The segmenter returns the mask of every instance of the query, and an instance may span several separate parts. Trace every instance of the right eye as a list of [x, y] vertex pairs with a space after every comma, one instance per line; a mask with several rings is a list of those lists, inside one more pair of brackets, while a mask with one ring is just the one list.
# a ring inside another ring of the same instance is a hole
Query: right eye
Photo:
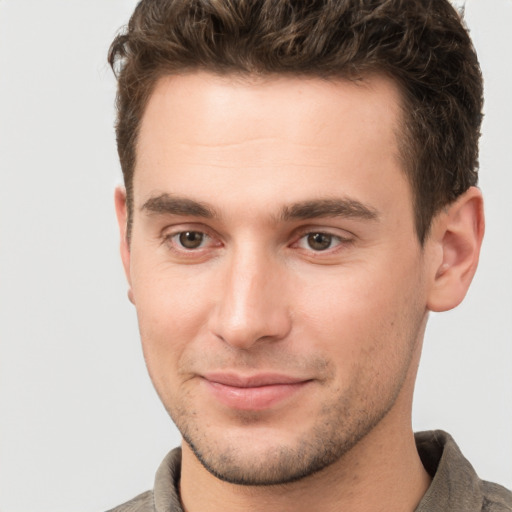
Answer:
[[197, 262], [208, 258], [213, 255], [213, 250], [222, 247], [221, 240], [201, 229], [195, 229], [192, 225], [189, 230], [186, 226], [174, 226], [161, 234], [162, 243], [170, 253], [180, 261]]
[[205, 233], [198, 231], [185, 231], [174, 234], [170, 237], [172, 241], [180, 246], [185, 249], [190, 250], [199, 249], [203, 247], [207, 242], [209, 238]]

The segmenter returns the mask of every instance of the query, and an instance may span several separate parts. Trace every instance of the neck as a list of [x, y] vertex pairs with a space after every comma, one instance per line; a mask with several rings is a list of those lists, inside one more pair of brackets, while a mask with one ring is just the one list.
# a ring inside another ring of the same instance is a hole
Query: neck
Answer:
[[209, 473], [200, 463], [187, 445], [183, 443], [182, 473], [180, 490], [185, 512], [229, 512], [248, 509], [254, 512], [298, 512], [314, 510], [330, 511], [349, 510], [356, 512], [372, 510], [393, 510], [397, 512], [413, 512], [430, 484], [430, 478], [423, 467], [418, 455], [410, 422], [406, 422], [405, 428], [396, 428], [397, 422], [396, 413], [391, 412], [364, 438], [337, 462], [315, 474], [290, 484], [271, 486], [242, 486], [223, 482]]

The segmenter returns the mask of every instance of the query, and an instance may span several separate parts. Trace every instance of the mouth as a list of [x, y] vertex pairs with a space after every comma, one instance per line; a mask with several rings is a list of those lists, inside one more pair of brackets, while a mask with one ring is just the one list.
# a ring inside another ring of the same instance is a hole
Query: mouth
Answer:
[[203, 375], [203, 380], [209, 392], [218, 402], [232, 409], [251, 411], [265, 410], [292, 398], [310, 384], [312, 380], [277, 374], [259, 374], [248, 376], [244, 376], [232, 373], [212, 373]]

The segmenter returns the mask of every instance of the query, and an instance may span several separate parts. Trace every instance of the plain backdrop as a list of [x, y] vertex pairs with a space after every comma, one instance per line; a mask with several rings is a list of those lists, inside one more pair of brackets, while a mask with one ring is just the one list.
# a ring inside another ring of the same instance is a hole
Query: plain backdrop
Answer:
[[[0, 0], [0, 512], [99, 511], [112, 507], [151, 487], [155, 470], [167, 451], [179, 443], [179, 436], [155, 395], [144, 367], [134, 310], [126, 298], [126, 287], [118, 254], [118, 241], [113, 206], [113, 189], [121, 180], [113, 132], [115, 82], [105, 60], [110, 41], [134, 8], [135, 0]], [[481, 60], [486, 86], [485, 118], [481, 146], [481, 184], [486, 200], [487, 232], [479, 271], [465, 303], [453, 312], [431, 316], [414, 405], [414, 429], [441, 428], [451, 432], [481, 477], [512, 487], [512, 79], [512, 0], [466, 0], [466, 19]]]

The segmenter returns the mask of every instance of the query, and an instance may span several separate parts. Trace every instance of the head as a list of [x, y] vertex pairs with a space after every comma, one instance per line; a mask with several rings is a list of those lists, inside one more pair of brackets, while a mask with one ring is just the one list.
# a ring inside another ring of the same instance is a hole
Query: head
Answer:
[[413, 190], [416, 231], [421, 243], [427, 235], [433, 216], [470, 187], [477, 184], [478, 144], [482, 114], [482, 79], [475, 51], [459, 15], [447, 0], [378, 1], [326, 0], [318, 2], [256, 1], [223, 2], [199, 0], [146, 0], [139, 3], [126, 30], [111, 45], [109, 60], [119, 77], [118, 96], [117, 143], [128, 199], [129, 237], [133, 204], [133, 176], [136, 165], [136, 145], [145, 108], [159, 77], [204, 69], [220, 75], [232, 74], [245, 76], [288, 75], [357, 80], [374, 73], [386, 74], [400, 87], [402, 114], [399, 141], [404, 170]]
[[446, 2], [358, 1], [293, 2], [141, 1], [126, 31], [112, 44], [111, 64], [119, 63], [118, 142], [127, 193], [117, 191], [116, 204], [122, 236], [122, 256], [137, 311], [146, 362], [156, 390], [186, 440], [184, 446], [212, 474], [230, 482], [258, 485], [291, 482], [336, 464], [369, 437], [402, 434], [409, 424], [413, 388], [428, 311], [450, 309], [461, 301], [474, 273], [483, 231], [480, 193], [474, 188], [481, 101], [481, 81], [473, 49], [457, 15]]

